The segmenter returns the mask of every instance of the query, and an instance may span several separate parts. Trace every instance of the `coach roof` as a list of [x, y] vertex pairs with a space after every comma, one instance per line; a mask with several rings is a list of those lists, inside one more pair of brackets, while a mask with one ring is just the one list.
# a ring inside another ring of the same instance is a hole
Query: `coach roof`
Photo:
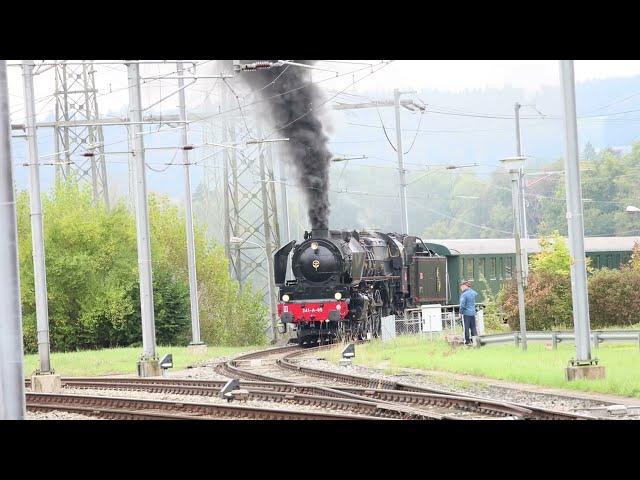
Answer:
[[[441, 245], [449, 249], [452, 255], [515, 254], [515, 243], [513, 238], [501, 238], [499, 239], [433, 239], [425, 240], [425, 243], [435, 245]], [[636, 236], [628, 236], [624, 237], [585, 237], [584, 241], [586, 252], [621, 251], [631, 251], [635, 242], [640, 243], [640, 237]], [[541, 250], [538, 239], [523, 239], [522, 242], [528, 253], [539, 253]]]

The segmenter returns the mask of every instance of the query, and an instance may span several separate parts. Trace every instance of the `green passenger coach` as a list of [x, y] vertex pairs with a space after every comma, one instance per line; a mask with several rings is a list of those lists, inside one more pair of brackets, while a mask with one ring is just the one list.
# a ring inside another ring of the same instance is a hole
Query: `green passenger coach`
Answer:
[[[448, 303], [455, 305], [459, 303], [459, 283], [464, 280], [471, 280], [479, 294], [478, 301], [483, 302], [483, 289], [488, 287], [494, 294], [498, 292], [504, 282], [512, 280], [515, 276], [516, 268], [515, 247], [514, 238], [508, 239], [452, 239], [432, 240], [424, 241], [428, 248], [441, 255], [446, 256], [450, 297]], [[591, 259], [591, 267], [596, 268], [619, 268], [621, 264], [629, 261], [634, 243], [640, 243], [640, 237], [585, 237], [585, 246], [586, 256]], [[521, 242], [526, 249], [528, 257], [541, 251], [538, 239], [526, 239]], [[480, 280], [484, 277], [487, 287]]]

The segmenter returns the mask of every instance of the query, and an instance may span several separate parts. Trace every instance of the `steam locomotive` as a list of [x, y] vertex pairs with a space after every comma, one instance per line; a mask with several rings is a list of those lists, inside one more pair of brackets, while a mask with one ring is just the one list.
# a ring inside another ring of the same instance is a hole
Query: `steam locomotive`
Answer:
[[447, 267], [446, 258], [430, 250], [419, 237], [394, 233], [317, 229], [304, 234], [304, 241], [299, 244], [294, 240], [281, 248], [274, 254], [274, 281], [279, 290], [279, 302], [277, 308], [281, 331], [292, 330], [292, 339], [299, 344], [348, 339], [361, 339], [379, 336], [381, 332], [381, 318], [391, 314], [402, 315], [405, 309], [428, 303], [445, 303], [448, 296]]

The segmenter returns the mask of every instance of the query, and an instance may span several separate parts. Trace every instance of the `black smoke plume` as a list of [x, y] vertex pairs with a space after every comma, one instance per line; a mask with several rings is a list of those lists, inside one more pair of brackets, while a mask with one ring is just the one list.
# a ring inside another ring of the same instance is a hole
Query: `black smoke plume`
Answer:
[[[309, 219], [313, 229], [328, 229], [329, 203], [328, 193], [329, 183], [329, 167], [332, 155], [327, 146], [328, 138], [323, 131], [323, 126], [317, 115], [322, 99], [320, 89], [309, 81], [309, 70], [301, 66], [285, 65], [257, 71], [245, 71], [240, 74], [254, 91], [259, 91], [260, 98], [267, 106], [277, 132], [272, 136], [290, 138], [286, 144], [299, 182], [304, 188], [307, 201]], [[312, 65], [313, 61], [295, 61]]]

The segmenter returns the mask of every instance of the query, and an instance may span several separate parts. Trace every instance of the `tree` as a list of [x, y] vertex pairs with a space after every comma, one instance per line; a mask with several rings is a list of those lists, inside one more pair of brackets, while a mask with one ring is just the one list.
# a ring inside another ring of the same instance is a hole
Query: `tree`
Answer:
[[[72, 181], [57, 184], [51, 193], [43, 196], [44, 227], [51, 350], [68, 350], [133, 345], [141, 342], [141, 327], [135, 222], [134, 217], [122, 201], [107, 211], [101, 204], [94, 204], [91, 193]], [[156, 340], [160, 344], [186, 344], [190, 337], [190, 315], [184, 215], [165, 198], [150, 195], [150, 215]], [[248, 292], [239, 293], [237, 285], [229, 276], [223, 250], [206, 241], [202, 229], [197, 229], [196, 241], [200, 307], [203, 337], [208, 343], [244, 345], [264, 342], [265, 307], [257, 296]], [[33, 352], [37, 349], [34, 286], [28, 197], [26, 192], [19, 192], [17, 200], [17, 207], [23, 326], [25, 351]], [[212, 323], [221, 323], [221, 318], [233, 325], [233, 335], [218, 327], [214, 332], [208, 326]]]
[[531, 271], [566, 276], [570, 274], [570, 253], [565, 241], [556, 230], [548, 237], [543, 236], [538, 240], [542, 251], [531, 258]]
[[[570, 272], [570, 253], [564, 240], [556, 230], [550, 237], [541, 237], [539, 241], [542, 250], [530, 260], [531, 265], [527, 288], [525, 292], [525, 312], [527, 320], [527, 328], [534, 330], [554, 328], [571, 325], [572, 319]], [[512, 329], [517, 329], [519, 325], [517, 289], [515, 282], [510, 282], [504, 286], [500, 296], [503, 300], [508, 322]]]

